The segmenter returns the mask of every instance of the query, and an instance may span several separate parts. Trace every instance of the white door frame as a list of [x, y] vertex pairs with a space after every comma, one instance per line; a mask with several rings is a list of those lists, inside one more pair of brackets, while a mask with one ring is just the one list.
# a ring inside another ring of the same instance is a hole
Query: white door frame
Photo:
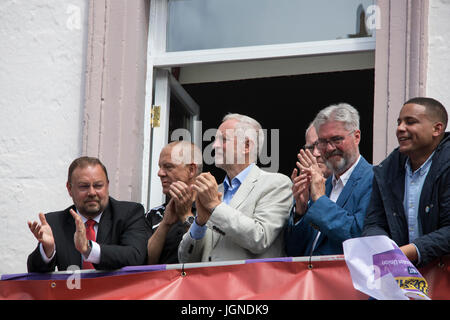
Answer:
[[171, 94], [174, 94], [190, 117], [190, 126], [189, 130], [194, 143], [201, 145], [201, 128], [199, 121], [200, 108], [174, 77], [170, 74], [168, 70], [155, 68], [154, 105], [160, 107], [160, 111], [159, 126], [151, 129], [150, 149], [151, 155], [149, 178], [150, 183], [148, 187], [148, 201], [147, 205], [148, 209], [161, 205], [165, 200], [165, 196], [162, 192], [162, 186], [158, 175], [159, 167], [158, 162], [160, 153], [166, 144], [171, 140], [169, 136], [170, 102]]
[[[161, 128], [167, 124], [162, 123], [168, 118], [170, 100], [170, 81], [169, 72], [159, 72], [163, 68], [168, 68], [199, 64], [262, 60], [269, 60], [279, 58], [322, 56], [333, 54], [363, 52], [374, 51], [376, 42], [375, 37], [367, 38], [361, 38], [282, 44], [216, 49], [173, 52], [166, 52], [166, 34], [168, 10], [168, 0], [150, 1], [149, 32], [147, 57], [146, 104], [144, 138], [141, 199], [143, 204], [147, 204], [147, 209], [154, 203], [161, 203], [162, 195], [160, 181], [155, 178], [155, 165], [158, 161], [160, 148], [166, 138], [160, 138], [155, 142], [151, 135], [158, 132], [148, 128], [150, 121], [150, 109], [153, 104], [153, 96], [155, 96], [155, 103], [161, 106]], [[201, 129], [198, 125], [194, 130], [196, 136], [195, 143], [201, 135]], [[163, 115], [163, 106], [165, 106], [167, 114]], [[163, 99], [169, 99], [168, 102], [163, 103]], [[158, 135], [160, 137], [164, 137], [164, 134]]]

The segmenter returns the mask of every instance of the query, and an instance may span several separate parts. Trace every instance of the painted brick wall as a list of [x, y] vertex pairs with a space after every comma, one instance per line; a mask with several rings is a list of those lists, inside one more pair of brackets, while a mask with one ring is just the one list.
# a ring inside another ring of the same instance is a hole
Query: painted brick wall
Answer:
[[17, 273], [26, 272], [26, 259], [37, 243], [27, 226], [27, 220], [36, 219], [39, 212], [55, 211], [66, 207], [72, 203], [65, 188], [68, 166], [73, 159], [81, 154], [83, 121], [85, 53], [87, 34], [87, 0], [72, 0], [68, 1], [52, 0], [31, 0], [23, 1], [3, 0], [0, 4], [0, 201], [0, 273]]
[[[450, 78], [450, 25], [449, 21], [450, 15], [450, 0], [430, 0], [428, 24], [429, 32], [428, 62], [427, 85], [427, 96], [435, 98], [441, 102], [447, 109], [447, 112], [450, 113], [450, 92], [449, 88]], [[447, 126], [447, 131], [450, 129]]]

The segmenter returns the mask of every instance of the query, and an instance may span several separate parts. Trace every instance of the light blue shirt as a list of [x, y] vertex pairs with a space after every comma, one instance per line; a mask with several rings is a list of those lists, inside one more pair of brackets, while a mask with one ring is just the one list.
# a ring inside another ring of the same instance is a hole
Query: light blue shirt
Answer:
[[[226, 176], [223, 182], [224, 188], [223, 202], [229, 205], [229, 203], [245, 179], [248, 175], [251, 169], [255, 165], [252, 163], [243, 170], [235, 177], [234, 177], [230, 184], [228, 176]], [[203, 238], [205, 234], [207, 228], [206, 223], [204, 226], [200, 226], [196, 223], [195, 219], [190, 229], [190, 234], [193, 239], [198, 240]]]
[[231, 184], [230, 184], [228, 176], [226, 176], [223, 183], [224, 187], [224, 191], [223, 202], [227, 203], [228, 205], [234, 195], [237, 191], [242, 183], [248, 175], [250, 171], [254, 164], [252, 163], [242, 171], [235, 177], [232, 179]]
[[[418, 215], [420, 199], [421, 194], [424, 182], [431, 167], [433, 152], [428, 159], [424, 162], [420, 168], [413, 172], [411, 166], [410, 159], [406, 160], [405, 168], [406, 172], [405, 177], [405, 187], [404, 200], [403, 204], [408, 224], [408, 229], [409, 241], [411, 244], [414, 240], [422, 235], [421, 225], [419, 222]], [[420, 262], [420, 254], [418, 250], [419, 260]]]

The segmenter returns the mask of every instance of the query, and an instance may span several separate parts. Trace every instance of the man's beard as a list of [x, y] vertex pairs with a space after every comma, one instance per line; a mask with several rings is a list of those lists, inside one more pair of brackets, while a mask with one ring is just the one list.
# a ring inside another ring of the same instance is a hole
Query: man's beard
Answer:
[[97, 205], [93, 205], [91, 202], [88, 206], [88, 203], [83, 203], [82, 209], [81, 207], [79, 212], [88, 217], [94, 217], [101, 213], [104, 209], [100, 200], [101, 199], [97, 199], [93, 198], [86, 201], [94, 201], [98, 204]]
[[[353, 162], [353, 157], [337, 149], [329, 153], [326, 153], [324, 157], [323, 156], [326, 166], [335, 173], [339, 175], [346, 171], [351, 165]], [[329, 161], [329, 157], [334, 156], [336, 155], [341, 157], [339, 158], [341, 159], [337, 160]]]

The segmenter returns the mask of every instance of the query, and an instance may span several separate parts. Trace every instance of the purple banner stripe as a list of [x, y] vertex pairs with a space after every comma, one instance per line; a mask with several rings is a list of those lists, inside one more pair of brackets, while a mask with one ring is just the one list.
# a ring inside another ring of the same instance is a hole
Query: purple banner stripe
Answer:
[[271, 258], [257, 259], [253, 259], [245, 260], [246, 265], [247, 264], [249, 263], [266, 262], [291, 262], [293, 261], [292, 257], [281, 257], [277, 258]]
[[121, 269], [118, 271], [129, 272], [138, 272], [155, 271], [166, 270], [166, 264], [161, 264], [159, 265], [152, 265], [132, 266], [128, 266]]
[[[146, 265], [144, 266], [130, 266], [122, 268], [117, 270], [111, 271], [104, 271], [82, 272], [79, 273], [81, 279], [85, 279], [101, 277], [110, 276], [117, 276], [135, 273], [157, 271], [166, 270], [166, 265]], [[1, 276], [1, 280], [65, 280], [69, 277], [73, 275], [73, 273], [56, 273], [32, 273], [10, 274], [6, 274]]]
[[[162, 264], [159, 265], [128, 266], [117, 270], [109, 271], [80, 272], [80, 278], [84, 279], [109, 276], [118, 276], [142, 272], [161, 271], [168, 269], [166, 264]], [[1, 281], [8, 280], [65, 280], [74, 274], [72, 272], [62, 273], [55, 272], [53, 273], [32, 273], [10, 274], [1, 275]], [[264, 262], [292, 262], [294, 257], [278, 257], [276, 258], [252, 259], [244, 260], [245, 264]]]

